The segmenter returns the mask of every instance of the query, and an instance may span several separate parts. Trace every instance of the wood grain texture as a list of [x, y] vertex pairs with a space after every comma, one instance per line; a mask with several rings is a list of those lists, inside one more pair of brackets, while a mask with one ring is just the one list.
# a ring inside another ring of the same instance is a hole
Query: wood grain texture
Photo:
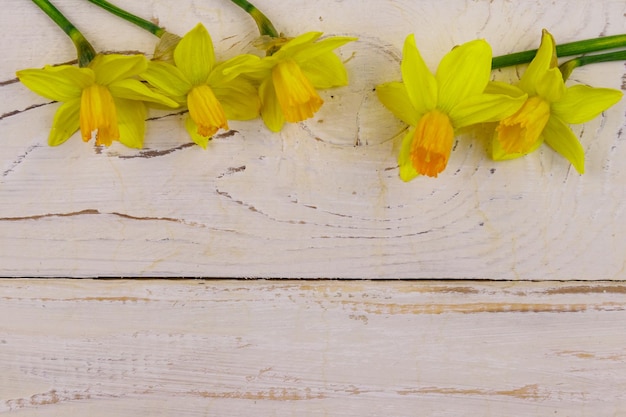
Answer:
[[[626, 148], [623, 136], [625, 105], [624, 100], [593, 121], [574, 128], [586, 151], [587, 174], [579, 176], [565, 160], [546, 147], [522, 159], [505, 163], [491, 162], [484, 151], [489, 130], [480, 128], [459, 136], [447, 170], [437, 179], [420, 178], [406, 185], [399, 180], [396, 158], [403, 125], [379, 104], [372, 89], [381, 82], [399, 79], [400, 50], [405, 36], [413, 32], [426, 61], [434, 69], [440, 58], [455, 45], [476, 38], [488, 39], [496, 55], [537, 46], [544, 26], [561, 42], [626, 32], [624, 1], [521, 1], [378, 1], [365, 4], [359, 0], [307, 2], [303, 0], [258, 4], [282, 31], [292, 36], [306, 30], [359, 36], [360, 40], [339, 49], [351, 77], [351, 86], [322, 93], [327, 103], [313, 120], [287, 126], [280, 134], [270, 134], [260, 121], [232, 122], [230, 131], [219, 133], [206, 151], [190, 144], [178, 113], [151, 113], [144, 150], [128, 150], [118, 144], [105, 149], [84, 143], [77, 136], [58, 148], [47, 147], [46, 138], [57, 105], [30, 92], [13, 78], [17, 69], [70, 61], [75, 57], [70, 41], [29, 2], [7, 0], [0, 24], [6, 34], [0, 38], [0, 255], [0, 276], [141, 276], [423, 278], [564, 279], [626, 279]], [[200, 20], [210, 29], [221, 60], [251, 49], [257, 31], [249, 17], [226, 1], [196, 0], [136, 2], [120, 0], [115, 3], [183, 35]], [[78, 0], [57, 1], [99, 51], [152, 51], [155, 38]], [[623, 63], [608, 63], [576, 70], [572, 82], [620, 89], [626, 76]], [[515, 69], [493, 74], [497, 79], [516, 80]]]
[[622, 416], [626, 409], [626, 286], [622, 283], [556, 283], [438, 282], [300, 281], [0, 280], [0, 414], [14, 416], [101, 416], [122, 415], [145, 416], [417, 416]]

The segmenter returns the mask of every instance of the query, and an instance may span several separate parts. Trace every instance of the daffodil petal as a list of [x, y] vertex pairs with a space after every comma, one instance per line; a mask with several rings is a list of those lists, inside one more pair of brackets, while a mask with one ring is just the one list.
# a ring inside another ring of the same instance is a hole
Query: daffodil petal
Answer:
[[190, 136], [192, 141], [204, 149], [206, 149], [208, 142], [210, 138], [207, 136], [203, 136], [198, 133], [198, 127], [194, 120], [188, 115], [185, 120], [185, 127]]
[[438, 107], [444, 111], [450, 111], [455, 104], [470, 96], [482, 93], [489, 82], [492, 55], [491, 48], [485, 40], [474, 40], [454, 48], [442, 59], [437, 70], [436, 77], [439, 88]]
[[347, 72], [343, 63], [338, 56], [333, 53], [327, 53], [306, 61], [301, 66], [302, 71], [316, 89], [322, 89], [348, 85], [348, 77]]
[[108, 87], [114, 97], [131, 100], [151, 102], [173, 108], [180, 106], [177, 102], [167, 97], [152, 90], [144, 84], [137, 80], [133, 79], [124, 79], [110, 84]]
[[307, 47], [318, 39], [323, 35], [323, 32], [317, 32], [313, 31], [304, 33], [290, 40], [281, 47], [274, 55], [280, 59], [292, 56], [303, 48]]
[[531, 62], [521, 78], [519, 85], [519, 87], [530, 95], [534, 95], [537, 94], [536, 86], [540, 83], [548, 70], [557, 66], [555, 43], [554, 39], [550, 33], [544, 30], [542, 34], [541, 44], [534, 59]]
[[415, 134], [415, 128], [411, 128], [404, 137], [402, 141], [401, 148], [398, 157], [399, 171], [399, 175], [402, 180], [406, 182], [410, 181], [420, 175], [413, 166], [410, 156], [411, 147], [413, 138]]
[[150, 61], [148, 65], [147, 70], [140, 75], [146, 81], [159, 90], [170, 96], [175, 97], [185, 96], [190, 90], [192, 86], [181, 71], [175, 66], [165, 62], [154, 61]]
[[560, 101], [553, 103], [551, 109], [553, 114], [565, 122], [571, 124], [577, 124], [586, 122], [596, 117], [601, 113], [621, 100], [623, 94], [621, 91], [607, 88], [595, 88], [583, 85], [576, 85], [567, 89], [564, 95]]
[[276, 94], [271, 77], [263, 82], [259, 88], [259, 93], [261, 101], [261, 115], [264, 122], [269, 129], [274, 132], [280, 131], [285, 123], [285, 119]]
[[80, 97], [84, 88], [92, 84], [95, 80], [95, 76], [92, 70], [87, 68], [80, 68], [68, 65], [64, 65], [56, 67], [48, 66], [42, 69], [28, 69], [17, 71], [16, 75], [25, 86], [34, 92], [44, 97], [52, 100], [65, 102]]
[[555, 102], [560, 100], [565, 92], [566, 88], [564, 83], [562, 74], [559, 68], [555, 67], [546, 71], [543, 77], [539, 81], [539, 83], [535, 86], [537, 95], [544, 99], [550, 103]]
[[99, 54], [94, 59], [89, 66], [94, 71], [97, 83], [106, 86], [116, 81], [136, 76], [145, 71], [147, 67], [147, 59], [142, 55], [134, 55], [130, 56], [117, 54], [103, 55]]
[[180, 41], [174, 52], [174, 58], [176, 65], [190, 82], [193, 86], [206, 83], [213, 67], [215, 62], [215, 57], [213, 44], [210, 35], [203, 25], [200, 22], [196, 27], [187, 33]]
[[145, 134], [145, 121], [147, 114], [147, 110], [145, 104], [139, 101], [116, 98], [114, 98], [117, 111], [118, 125], [120, 136], [119, 141], [127, 147], [141, 149], [143, 146], [143, 142]]
[[55, 114], [52, 126], [48, 138], [48, 142], [49, 146], [56, 146], [61, 144], [68, 140], [80, 127], [79, 119], [81, 98], [76, 98], [62, 104]]
[[543, 135], [546, 143], [570, 162], [580, 174], [584, 174], [584, 150], [577, 137], [566, 124], [557, 117], [550, 118], [543, 131]]
[[291, 55], [294, 60], [300, 64], [304, 63], [308, 60], [313, 59], [321, 55], [331, 53], [333, 50], [342, 46], [349, 42], [357, 40], [355, 37], [351, 37], [333, 36], [311, 44], [306, 48], [301, 49]]
[[257, 90], [252, 84], [244, 80], [236, 79], [227, 84], [215, 87], [213, 87], [213, 91], [216, 97], [222, 106], [227, 119], [234, 120], [250, 120], [258, 117], [260, 109], [260, 101]]
[[[241, 75], [256, 81], [260, 81], [271, 76], [272, 69], [279, 61], [273, 56], [265, 57], [254, 60], [247, 60], [232, 65], [224, 66], [221, 71], [226, 79], [231, 79]], [[214, 69], [209, 82], [215, 85], [215, 82], [212, 77], [216, 71]]]
[[495, 81], [490, 81], [485, 88], [484, 93], [489, 94], [497, 94], [508, 95], [512, 97], [526, 96], [526, 93], [518, 87], [507, 83]]
[[525, 103], [527, 96], [525, 95], [516, 97], [500, 94], [477, 94], [462, 101], [458, 104], [449, 112], [449, 116], [455, 128], [459, 128], [479, 123], [499, 121], [515, 113]]
[[212, 86], [220, 85], [220, 84], [228, 82], [241, 75], [249, 71], [253, 72], [257, 71], [257, 67], [261, 60], [259, 57], [248, 54], [242, 54], [214, 66], [214, 68], [209, 76], [207, 83]]
[[419, 52], [415, 43], [414, 35], [412, 34], [406, 38], [403, 49], [403, 58], [401, 64], [401, 70], [404, 84], [410, 100], [417, 113], [422, 114], [429, 110], [434, 109], [437, 105], [437, 83], [435, 77], [429, 70]]
[[416, 112], [413, 107], [403, 83], [399, 82], [389, 82], [377, 86], [376, 89], [377, 95], [382, 104], [394, 114], [399, 119], [411, 126], [416, 126], [418, 121], [422, 114]]

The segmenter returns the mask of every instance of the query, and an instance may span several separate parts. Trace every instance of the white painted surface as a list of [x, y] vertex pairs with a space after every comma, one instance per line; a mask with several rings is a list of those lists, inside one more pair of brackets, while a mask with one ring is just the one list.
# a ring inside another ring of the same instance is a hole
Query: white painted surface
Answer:
[[0, 415], [21, 416], [239, 416], [565, 416], [574, 417], [623, 416], [626, 412], [626, 286], [622, 283], [530, 283], [395, 281], [169, 281], [15, 280], [0, 280]]
[[[287, 277], [563, 279], [625, 279], [626, 242], [626, 147], [623, 135], [625, 105], [624, 100], [594, 121], [575, 128], [586, 151], [587, 173], [580, 177], [566, 161], [547, 148], [514, 162], [494, 163], [485, 156], [484, 130], [460, 137], [446, 171], [437, 179], [420, 178], [406, 185], [398, 179], [396, 156], [402, 125], [376, 101], [372, 88], [378, 83], [399, 78], [398, 62], [404, 37], [413, 31], [424, 57], [432, 68], [453, 45], [480, 37], [489, 40], [496, 55], [538, 46], [541, 28], [548, 28], [560, 42], [626, 32], [626, 4], [622, 1], [378, 1], [256, 2], [282, 32], [292, 35], [311, 30], [360, 36], [360, 41], [341, 48], [352, 82], [350, 87], [324, 92], [325, 105], [314, 120], [286, 127], [280, 134], [270, 134], [260, 120], [230, 124], [233, 131], [219, 134], [206, 151], [190, 144], [177, 115], [149, 121], [145, 150], [139, 151], [116, 146], [99, 150], [75, 137], [58, 148], [47, 147], [46, 137], [56, 107], [13, 81], [15, 70], [74, 59], [73, 45], [30, 1], [6, 0], [1, 17], [0, 118], [0, 261], [1, 275]], [[120, 0], [115, 2], [182, 35], [201, 20], [212, 33], [218, 55], [224, 58], [249, 50], [257, 30], [246, 14], [224, 0], [138, 1]], [[137, 50], [151, 53], [156, 38], [79, 0], [61, 0], [56, 3], [100, 50]], [[572, 81], [619, 89], [625, 76], [623, 63], [609, 63], [575, 71]], [[514, 70], [497, 76], [514, 80]]]

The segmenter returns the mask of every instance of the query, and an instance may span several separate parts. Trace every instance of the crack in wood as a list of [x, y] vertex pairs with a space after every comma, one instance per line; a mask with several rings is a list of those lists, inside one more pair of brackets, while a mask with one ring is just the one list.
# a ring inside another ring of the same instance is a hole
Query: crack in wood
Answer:
[[176, 147], [162, 150], [157, 150], [149, 149], [141, 150], [138, 154], [132, 155], [111, 155], [116, 156], [121, 159], [146, 158], [146, 159], [168, 155], [168, 154], [194, 146], [196, 144], [193, 142], [189, 142]]
[[[159, 150], [155, 149], [144, 149], [139, 151], [139, 153], [130, 155], [122, 155], [118, 153], [110, 152], [109, 151], [108, 156], [124, 159], [144, 158], [148, 159], [151, 158], [164, 156], [177, 151], [192, 147], [196, 144], [193, 142], [190, 142], [171, 148]], [[236, 130], [230, 130], [213, 136], [210, 140], [217, 140], [227, 138], [233, 136], [239, 132]], [[97, 154], [101, 154], [105, 148], [101, 146], [99, 147], [95, 147], [95, 151]], [[146, 120], [156, 120], [156, 118]], [[161, 117], [167, 117], [166, 115]]]
[[30, 110], [56, 103], [56, 101], [51, 101], [45, 103], [35, 104], [27, 107], [21, 110], [15, 110], [7, 112], [1, 115], [0, 116], [0, 120], [23, 113]]
[[218, 175], [217, 178], [222, 178], [225, 176], [231, 175], [235, 173], [242, 172], [246, 170], [246, 165], [241, 165], [243, 166], [235, 167], [229, 167], [226, 172], [224, 172]]
[[12, 162], [11, 166], [2, 173], [2, 176], [5, 177], [9, 174], [14, 171], [16, 167], [22, 163], [25, 159], [27, 155], [28, 155], [35, 149], [41, 146], [37, 144], [28, 147], [25, 152], [20, 155]]
[[167, 118], [174, 116], [179, 116], [188, 113], [188, 110], [182, 110], [182, 111], [170, 113], [163, 115], [159, 116], [155, 116], [147, 118], [146, 121], [152, 121], [159, 120]]
[[15, 78], [3, 81], [0, 81], [0, 87], [1, 87], [12, 84], [19, 82], [19, 80], [16, 76]]
[[[27, 216], [5, 217], [0, 218], [0, 221], [7, 221], [14, 222], [18, 221], [39, 220], [48, 218], [63, 217], [69, 217], [89, 215], [111, 215], [126, 219], [140, 221], [160, 221], [177, 223], [194, 227], [209, 227], [201, 223], [195, 222], [190, 222], [183, 219], [169, 217], [135, 216], [118, 212], [109, 212], [111, 213], [102, 212], [96, 209], [86, 209], [78, 211], [63, 213], [50, 213]], [[235, 231], [231, 229], [218, 229], [224, 231]]]
[[252, 205], [243, 201], [235, 199], [227, 192], [216, 189], [216, 193], [221, 196], [226, 198], [236, 204], [246, 208], [251, 211], [259, 214], [274, 222], [290, 224], [298, 224], [303, 225], [308, 223], [302, 220], [284, 220], [273, 217], [266, 213], [258, 209]]

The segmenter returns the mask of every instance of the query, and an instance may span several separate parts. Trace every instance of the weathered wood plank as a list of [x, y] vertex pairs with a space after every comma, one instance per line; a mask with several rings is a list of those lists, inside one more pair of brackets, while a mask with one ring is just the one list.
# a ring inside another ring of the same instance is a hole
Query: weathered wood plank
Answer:
[[[456, 44], [483, 36], [498, 54], [537, 46], [542, 27], [549, 28], [559, 42], [626, 32], [626, 5], [620, 1], [538, 1], [534, 2], [444, 1], [380, 1], [366, 5], [356, 0], [258, 4], [290, 36], [309, 29], [360, 36], [359, 41], [341, 48], [352, 82], [349, 87], [325, 92], [326, 105], [313, 120], [287, 127], [279, 134], [270, 134], [260, 121], [231, 123], [231, 131], [219, 134], [206, 151], [190, 144], [177, 114], [149, 120], [146, 148], [140, 152], [115, 145], [108, 149], [95, 148], [76, 137], [56, 149], [46, 146], [46, 135], [57, 105], [39, 97], [13, 81], [15, 69], [69, 61], [75, 56], [70, 42], [30, 2], [7, 0], [0, 24], [6, 34], [0, 38], [0, 115], [0, 275], [75, 276], [351, 277], [386, 278], [626, 279], [626, 224], [626, 149], [623, 138], [625, 103], [619, 103], [596, 120], [575, 128], [587, 153], [587, 173], [580, 177], [565, 160], [547, 148], [521, 159], [504, 163], [491, 162], [485, 154], [486, 130], [460, 136], [447, 170], [436, 180], [421, 178], [407, 185], [399, 180], [396, 159], [402, 126], [377, 101], [372, 88], [379, 82], [399, 79], [398, 61], [404, 36], [413, 32], [426, 60], [433, 69], [443, 54]], [[211, 30], [219, 57], [227, 58], [250, 49], [256, 30], [250, 18], [227, 1], [136, 2], [120, 0], [116, 3], [138, 14], [156, 19], [170, 30], [182, 35], [200, 20]], [[155, 38], [78, 0], [56, 2], [100, 50], [137, 50], [151, 53]], [[619, 89], [625, 77], [623, 63], [609, 63], [576, 70], [572, 81]], [[515, 71], [503, 71], [496, 77], [514, 80]]]
[[496, 415], [535, 416], [619, 416], [626, 410], [626, 285], [622, 283], [499, 283], [495, 282], [185, 281], [0, 280], [0, 414], [23, 416], [62, 415], [69, 417], [123, 415], [146, 416], [258, 415], [363, 416], [473, 416]]

